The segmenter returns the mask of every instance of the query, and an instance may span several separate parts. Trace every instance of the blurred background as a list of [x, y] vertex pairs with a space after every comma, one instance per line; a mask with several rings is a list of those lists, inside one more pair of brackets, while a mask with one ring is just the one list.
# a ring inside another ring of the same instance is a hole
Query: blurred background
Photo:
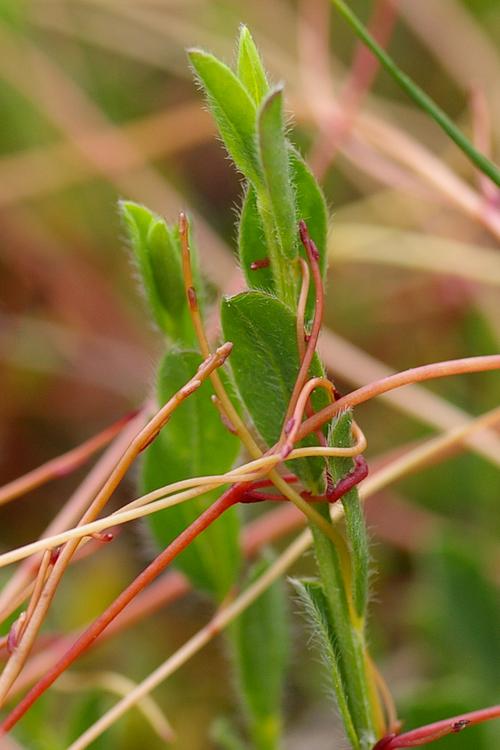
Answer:
[[[327, 0], [253, 0], [0, 0], [0, 478], [3, 483], [71, 448], [143, 402], [151, 390], [154, 367], [164, 345], [148, 319], [117, 213], [118, 198], [133, 198], [174, 221], [181, 208], [192, 214], [203, 268], [216, 294], [238, 288], [234, 258], [236, 210], [242, 196], [239, 178], [227, 160], [188, 68], [184, 47], [201, 45], [231, 63], [239, 23], [250, 26], [273, 81], [285, 81], [293, 138], [322, 182], [332, 213], [324, 358], [341, 391], [351, 389], [389, 371], [442, 359], [498, 352], [500, 335], [500, 197], [498, 189], [478, 174], [428, 117], [416, 109], [357, 42]], [[409, 727], [495, 702], [498, 685], [500, 614], [498, 609], [500, 448], [494, 436], [403, 481], [368, 502], [373, 538], [373, 650]], [[498, 154], [500, 114], [499, 68], [500, 4], [495, 0], [354, 0], [350, 4], [404, 70], [438, 102], [485, 153]], [[446, 380], [362, 407], [357, 417], [369, 440], [368, 456], [375, 464], [420, 439], [498, 405], [499, 375], [485, 374]], [[223, 641], [212, 643], [154, 693], [178, 733], [175, 749], [196, 750], [209, 747], [208, 733], [215, 717], [236, 715], [235, 699]], [[56, 600], [47, 628], [58, 631], [73, 629], [97, 614], [145, 564], [151, 550], [142, 528], [125, 528], [116, 541], [72, 568]], [[203, 599], [191, 594], [95, 650], [76, 669], [110, 668], [139, 681], [209, 618], [211, 609]], [[312, 652], [295, 602], [291, 601], [292, 654], [286, 698], [287, 748], [334, 748], [337, 720], [319, 661]], [[58, 750], [116, 699], [103, 691], [82, 690], [79, 694], [52, 691], [19, 726], [16, 736], [26, 748]], [[84, 468], [0, 510], [0, 550], [35, 539], [86, 473]], [[96, 747], [164, 747], [141, 715], [132, 710]], [[492, 724], [441, 741], [440, 748], [490, 750], [500, 742], [499, 729]], [[114, 498], [115, 505], [134, 496], [133, 473]], [[310, 557], [300, 569], [312, 572]]]

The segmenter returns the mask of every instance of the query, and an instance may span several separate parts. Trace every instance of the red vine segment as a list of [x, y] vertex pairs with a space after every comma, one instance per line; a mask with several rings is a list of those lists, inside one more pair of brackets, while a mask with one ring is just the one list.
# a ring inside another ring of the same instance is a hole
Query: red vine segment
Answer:
[[373, 750], [395, 750], [399, 748], [408, 748], [426, 745], [453, 733], [458, 733], [470, 726], [500, 717], [500, 704], [433, 723], [398, 735], [392, 734], [383, 738], [374, 746]]

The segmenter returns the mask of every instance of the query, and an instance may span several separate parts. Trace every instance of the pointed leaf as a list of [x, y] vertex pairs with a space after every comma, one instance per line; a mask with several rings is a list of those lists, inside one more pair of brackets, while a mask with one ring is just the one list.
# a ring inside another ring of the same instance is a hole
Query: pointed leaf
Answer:
[[198, 79], [207, 96], [208, 103], [226, 147], [236, 166], [253, 183], [261, 183], [260, 170], [256, 148], [256, 108], [254, 102], [244, 86], [231, 69], [212, 55], [201, 50], [194, 49], [188, 52], [189, 58]]
[[[297, 220], [305, 220], [311, 237], [315, 243], [320, 256], [319, 265], [323, 281], [325, 281], [327, 265], [327, 249], [328, 215], [326, 202], [321, 189], [316, 179], [297, 150], [290, 146], [290, 163], [295, 196]], [[311, 284], [306, 311], [306, 317], [312, 321], [314, 314], [314, 303], [315, 295], [313, 285]], [[302, 257], [306, 258], [306, 253], [301, 244], [299, 251]]]
[[[357, 489], [354, 488], [342, 498], [345, 515], [347, 534], [352, 557], [353, 577], [353, 595], [357, 613], [361, 617], [365, 616], [369, 590], [369, 544], [363, 510]], [[353, 443], [351, 431], [352, 425], [352, 411], [347, 411], [339, 417], [331, 427], [328, 440], [330, 446], [341, 447], [350, 447]], [[330, 458], [328, 462], [334, 481], [338, 481], [353, 468], [353, 460], [348, 458]]]
[[160, 329], [175, 340], [190, 342], [193, 338], [192, 327], [190, 323], [185, 295], [181, 262], [181, 249], [177, 233], [169, 228], [164, 220], [143, 206], [129, 201], [122, 201], [120, 208], [134, 255], [138, 264], [146, 295], [151, 311]]
[[[223, 473], [231, 467], [238, 453], [240, 441], [224, 427], [216, 410], [210, 400], [211, 390], [209, 383], [205, 383], [177, 409], [158, 437], [146, 450], [142, 467], [142, 488], [147, 492], [170, 483], [194, 476]], [[238, 515], [232, 508], [214, 523], [177, 558], [177, 565], [192, 581], [194, 585], [222, 598], [237, 577], [240, 555], [238, 541]], [[161, 546], [165, 546], [202, 512], [221, 492], [217, 490], [149, 516], [148, 522], [155, 538]], [[170, 351], [163, 360], [158, 377], [158, 402], [165, 403], [193, 374], [202, 360], [196, 352]]]
[[[309, 232], [317, 247], [320, 254], [319, 262], [322, 278], [325, 279], [327, 262], [327, 209], [325, 200], [320, 187], [299, 153], [290, 146], [290, 165], [295, 199], [297, 219], [304, 219], [307, 223]], [[251, 264], [270, 257], [270, 252], [258, 208], [255, 190], [249, 185], [244, 197], [239, 224], [239, 255], [245, 278], [249, 287], [266, 291], [276, 291], [272, 271], [270, 266], [253, 270]], [[310, 322], [314, 315], [314, 290], [311, 284], [306, 311], [306, 317]], [[306, 259], [305, 250], [300, 245], [299, 252]]]
[[338, 644], [324, 591], [319, 581], [311, 580], [295, 580], [291, 581], [297, 593], [311, 627], [312, 639], [317, 645], [322, 660], [330, 676], [334, 689], [338, 707], [343, 721], [346, 733], [353, 748], [360, 748], [359, 742], [350, 712], [348, 698], [342, 676], [341, 658], [338, 652]]
[[269, 86], [265, 70], [259, 53], [252, 37], [247, 27], [242, 24], [238, 43], [237, 72], [239, 78], [256, 104], [259, 105], [262, 100], [269, 90]]
[[[279, 579], [248, 608], [242, 614], [235, 623], [232, 632], [237, 675], [239, 688], [248, 717], [249, 725], [254, 745], [257, 750], [273, 750], [278, 747], [281, 733], [283, 686], [287, 664], [289, 634], [288, 629], [286, 600], [283, 580]], [[252, 583], [267, 570], [272, 561], [272, 555], [268, 554], [265, 558], [255, 564], [250, 572], [248, 583]]]
[[[299, 368], [299, 358], [296, 340], [295, 317], [285, 305], [275, 298], [262, 292], [253, 291], [244, 293], [222, 300], [221, 319], [225, 338], [232, 341], [231, 367], [240, 396], [257, 429], [268, 446], [275, 444], [280, 436], [283, 422]], [[321, 491], [322, 476], [324, 465], [322, 459], [301, 459], [293, 463], [293, 469], [314, 492]], [[312, 402], [316, 411], [329, 402], [323, 390], [313, 393]], [[323, 372], [319, 359], [315, 356], [310, 371], [312, 376], [322, 376]], [[317, 445], [315, 436], [310, 436], [300, 445]]]
[[297, 255], [297, 221], [295, 211], [295, 205], [289, 160], [289, 152], [286, 140], [283, 107], [283, 89], [279, 87], [271, 91], [262, 103], [259, 113], [258, 128], [259, 154], [267, 190], [269, 205], [262, 206], [262, 210], [270, 212], [282, 263], [286, 260], [293, 260]]

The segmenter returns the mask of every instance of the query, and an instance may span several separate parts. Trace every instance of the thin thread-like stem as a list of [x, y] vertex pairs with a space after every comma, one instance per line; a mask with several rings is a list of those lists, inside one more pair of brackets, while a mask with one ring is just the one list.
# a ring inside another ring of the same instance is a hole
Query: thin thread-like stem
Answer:
[[299, 353], [299, 361], [303, 360], [305, 353], [305, 315], [310, 283], [310, 274], [309, 267], [305, 259], [299, 257], [298, 261], [300, 265], [302, 279], [297, 308], [296, 329], [297, 344]]
[[487, 721], [500, 718], [500, 704], [490, 707], [470, 712], [424, 726], [399, 735], [393, 734], [381, 739], [375, 746], [373, 750], [395, 750], [399, 748], [407, 748], [420, 746], [428, 744], [447, 735], [460, 732], [469, 727]]
[[309, 418], [302, 424], [297, 436], [299, 441], [309, 434], [316, 431], [336, 416], [340, 411], [347, 410], [394, 389], [414, 383], [456, 375], [471, 373], [476, 373], [500, 369], [500, 355], [484, 355], [445, 361], [412, 368], [386, 377], [364, 386], [342, 397]]
[[313, 278], [315, 290], [315, 303], [313, 323], [308, 339], [304, 354], [301, 360], [300, 367], [288, 406], [284, 421], [285, 424], [289, 421], [296, 407], [297, 401], [307, 379], [309, 370], [315, 353], [318, 339], [323, 319], [324, 299], [323, 286], [318, 262], [319, 258], [319, 253], [308, 232], [306, 223], [302, 219], [299, 223], [299, 229], [300, 237], [307, 254]]
[[[195, 391], [216, 367], [220, 367], [231, 352], [232, 344], [226, 343], [202, 363], [194, 377], [169, 400], [150, 421], [133, 439], [81, 520], [82, 524], [92, 520], [99, 514], [137, 456], [156, 436], [178, 406]], [[9, 690], [26, 660], [52, 600], [60, 580], [69, 562], [79, 545], [79, 539], [67, 543], [62, 550], [50, 574], [40, 595], [39, 600], [16, 651], [6, 665], [0, 678], [0, 705], [2, 705]]]
[[[123, 523], [129, 522], [196, 497], [222, 485], [237, 482], [253, 482], [261, 476], [269, 473], [282, 460], [279, 455], [273, 454], [245, 464], [225, 474], [191, 478], [159, 488], [133, 501], [111, 514], [95, 521], [79, 525], [58, 534], [43, 538], [0, 555], [0, 568], [14, 563], [38, 552], [56, 548], [72, 539], [81, 539]], [[287, 458], [288, 461], [296, 459], [321, 456], [344, 457], [356, 457], [357, 453], [364, 449], [364, 442], [361, 441], [348, 448], [324, 448], [320, 446], [307, 447], [294, 450]], [[280, 499], [286, 499], [280, 495]]]
[[[361, 489], [360, 495], [363, 500], [421, 465], [425, 464], [433, 454], [438, 454], [444, 449], [456, 443], [462, 442], [466, 437], [481, 429], [498, 421], [500, 417], [500, 407], [485, 414], [468, 424], [429, 441], [423, 446], [419, 446], [392, 462], [392, 464], [378, 471], [365, 482]], [[343, 508], [339, 503], [332, 507], [331, 515], [333, 521], [337, 521], [343, 516]], [[303, 553], [311, 543], [311, 534], [306, 531], [299, 538]], [[269, 521], [266, 516], [265, 521], [266, 534], [269, 531]], [[20, 718], [21, 714], [17, 716], [16, 721]], [[45, 666], [44, 675], [47, 670]]]
[[142, 697], [148, 694], [225, 628], [265, 591], [272, 583], [282, 576], [294, 561], [299, 558], [303, 551], [303, 542], [304, 534], [302, 534], [282, 553], [262, 575], [231, 603], [219, 610], [208, 624], [199, 631], [122, 700], [113, 707], [68, 748], [68, 750], [83, 750], [104, 731], [110, 726]]
[[134, 580], [93, 623], [89, 626], [63, 656], [28, 693], [3, 722], [0, 726], [0, 733], [9, 731], [24, 714], [40, 695], [44, 693], [63, 671], [67, 669], [97, 638], [100, 634], [109, 624], [133, 599], [142, 590], [162, 572], [182, 550], [186, 548], [196, 537], [238, 500], [238, 493], [244, 491], [244, 485], [235, 485], [212, 504], [188, 527], [171, 542]]
[[[179, 233], [181, 241], [183, 276], [187, 301], [192, 322], [199, 344], [202, 357], [208, 357], [210, 353], [210, 348], [199, 309], [192, 271], [191, 256], [189, 238], [189, 225], [186, 215], [181, 211], [179, 218]], [[211, 383], [218, 398], [220, 406], [225, 413], [236, 433], [253, 458], [261, 457], [262, 452], [244, 423], [228, 396], [218, 372], [213, 372], [210, 378]]]
[[[145, 425], [148, 406], [144, 406], [137, 415], [119, 434], [98, 460], [89, 473], [41, 534], [42, 538], [59, 532], [71, 526], [91, 503], [93, 498], [104, 483], [121, 455], [135, 435]], [[24, 600], [29, 593], [32, 585], [30, 582], [38, 571], [40, 560], [34, 559], [24, 562], [9, 580], [0, 593], [0, 621], [6, 619]]]
[[[74, 693], [92, 689], [104, 690], [117, 695], [121, 698], [126, 696], [137, 687], [137, 683], [122, 674], [109, 671], [87, 673], [65, 673], [56, 685], [56, 689], [64, 693]], [[163, 743], [172, 743], [176, 738], [173, 728], [155, 700], [149, 695], [145, 695], [135, 703], [136, 707], [143, 715]]]
[[[301, 221], [300, 226], [306, 244], [306, 248], [313, 272], [316, 293], [315, 312], [313, 326], [289, 404], [284, 422], [286, 424], [295, 407], [295, 403], [304, 384], [315, 349], [323, 315], [323, 288], [318, 263], [319, 254], [314, 244], [309, 237], [305, 223]], [[190, 312], [202, 355], [207, 356], [209, 352], [209, 347], [198, 305], [196, 291], [194, 287], [189, 240], [189, 227], [185, 214], [181, 212], [179, 222], [179, 232], [181, 240], [184, 283]], [[232, 403], [218, 374], [214, 373], [211, 382], [229, 421], [253, 458], [260, 458], [263, 453], [239, 415]], [[292, 488], [282, 478], [274, 469], [268, 475], [279, 491], [306, 515], [308, 519], [322, 529], [325, 534], [335, 543], [335, 534], [331, 532], [331, 525]], [[266, 455], [272, 454], [278, 447], [274, 446]]]

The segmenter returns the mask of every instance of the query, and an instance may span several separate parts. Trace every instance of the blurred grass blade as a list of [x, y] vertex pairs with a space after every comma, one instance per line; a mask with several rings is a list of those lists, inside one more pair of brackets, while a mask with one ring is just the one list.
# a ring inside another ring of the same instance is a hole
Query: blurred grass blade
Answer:
[[[357, 488], [354, 488], [342, 498], [345, 515], [346, 526], [352, 561], [353, 597], [357, 613], [360, 618], [365, 617], [368, 599], [369, 569], [369, 546], [365, 520]], [[352, 445], [351, 427], [352, 423], [352, 411], [350, 410], [341, 415], [331, 427], [328, 438], [329, 446], [348, 447]], [[334, 481], [338, 481], [353, 468], [353, 461], [349, 458], [328, 458], [328, 464]]]
[[[235, 623], [232, 632], [237, 676], [239, 688], [248, 719], [250, 733], [256, 750], [275, 750], [279, 749], [282, 726], [282, 710], [283, 688], [288, 659], [288, 641], [289, 637], [286, 598], [283, 580], [279, 579], [262, 594], [251, 606], [242, 613]], [[267, 570], [273, 560], [273, 555], [268, 554], [265, 559], [258, 561], [251, 569], [248, 583], [251, 584]]]
[[[372, 52], [390, 75], [412, 100], [434, 120], [456, 144], [476, 167], [493, 181], [496, 185], [500, 187], [500, 169], [483, 154], [478, 151], [471, 142], [460, 130], [437, 104], [407, 75], [401, 70], [383, 48], [379, 45], [356, 15], [352, 11], [344, 0], [331, 0], [332, 3], [349, 24], [357, 35]], [[442, 33], [447, 33], [444, 29]]]
[[291, 581], [297, 593], [306, 615], [310, 623], [313, 643], [317, 644], [321, 658], [331, 678], [335, 693], [337, 703], [347, 736], [353, 748], [359, 750], [360, 746], [349, 708], [348, 701], [342, 675], [342, 671], [334, 629], [332, 624], [324, 591], [319, 581], [309, 580], [295, 580]]
[[[207, 381], [178, 408], [156, 439], [146, 450], [142, 466], [142, 486], [145, 493], [167, 484], [194, 476], [223, 473], [231, 467], [239, 452], [239, 441], [221, 422], [219, 414], [210, 401], [211, 387]], [[238, 574], [240, 555], [238, 539], [239, 525], [236, 509], [230, 509], [189, 546], [178, 558], [177, 565], [190, 579], [194, 586], [202, 589], [221, 599], [227, 592]], [[220, 494], [220, 490], [214, 490], [202, 496], [152, 515], [147, 519], [157, 543], [164, 547], [202, 512]], [[164, 358], [159, 371], [157, 388], [159, 402], [164, 403], [193, 375], [201, 361], [200, 355], [194, 352], [171, 350]]]
[[195, 74], [207, 96], [209, 105], [225, 145], [237, 168], [254, 184], [262, 183], [255, 142], [256, 134], [256, 106], [245, 87], [229, 67], [210, 54], [201, 50], [190, 49], [188, 55]]
[[459, 664], [465, 654], [468, 665], [468, 670], [472, 672], [483, 689], [493, 697], [498, 688], [498, 667], [500, 663], [500, 610], [498, 592], [484, 572], [488, 567], [485, 556], [475, 545], [456, 539], [451, 534], [442, 536], [426, 561], [428, 577], [435, 594], [434, 622], [437, 627], [437, 639], [449, 654], [452, 662]]
[[238, 43], [237, 66], [237, 74], [240, 80], [256, 104], [258, 106], [269, 90], [269, 85], [264, 67], [259, 53], [247, 26], [241, 25], [240, 34]]
[[238, 732], [230, 720], [225, 717], [218, 717], [213, 723], [210, 728], [209, 735], [210, 739], [218, 750], [249, 750], [247, 746], [240, 737]]

